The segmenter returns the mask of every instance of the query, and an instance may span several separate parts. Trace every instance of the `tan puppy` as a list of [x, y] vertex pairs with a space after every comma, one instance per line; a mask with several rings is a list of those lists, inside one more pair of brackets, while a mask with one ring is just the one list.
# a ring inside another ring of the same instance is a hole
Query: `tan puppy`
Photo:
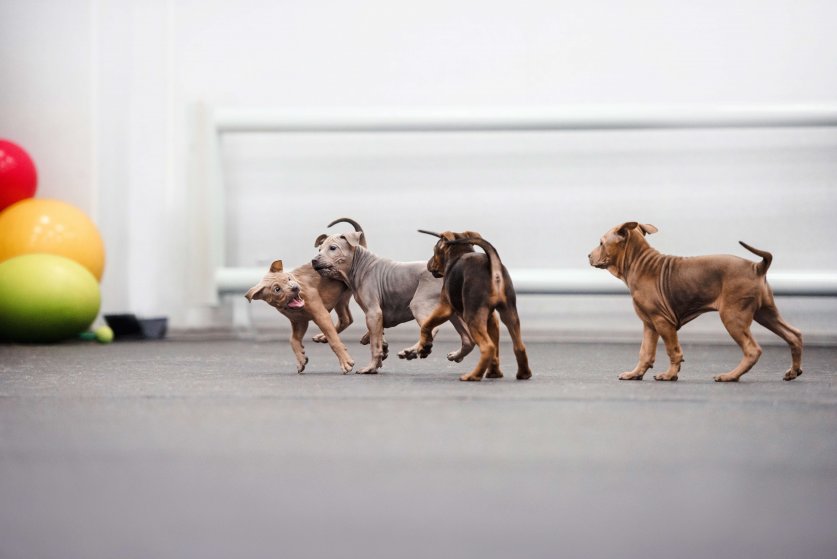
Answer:
[[599, 245], [588, 256], [590, 265], [607, 270], [626, 283], [630, 290], [636, 312], [644, 325], [644, 334], [638, 362], [634, 369], [619, 375], [620, 380], [641, 380], [646, 371], [654, 365], [658, 337], [663, 338], [670, 361], [668, 371], [654, 376], [656, 380], [677, 381], [683, 355], [677, 336], [678, 329], [704, 312], [718, 311], [725, 328], [742, 349], [744, 356], [735, 369], [714, 377], [719, 382], [736, 381], [753, 367], [763, 352], [751, 334], [750, 325], [754, 320], [784, 339], [791, 347], [792, 367], [784, 374], [784, 380], [791, 380], [802, 374], [801, 359], [803, 346], [801, 332], [785, 322], [780, 315], [765, 276], [772, 260], [771, 254], [740, 243], [744, 248], [763, 258], [758, 264], [732, 255], [716, 255], [685, 258], [660, 254], [648, 244], [644, 236], [658, 231], [653, 225], [626, 222], [611, 229], [600, 240]]
[[[342, 372], [346, 374], [352, 370], [354, 363], [337, 334], [352, 322], [348, 309], [348, 302], [350, 294], [343, 283], [320, 276], [309, 263], [284, 273], [282, 261], [278, 260], [272, 263], [269, 271], [258, 284], [251, 288], [245, 296], [250, 302], [254, 299], [263, 300], [275, 308], [290, 320], [292, 327], [290, 343], [297, 359], [297, 372], [302, 374], [308, 361], [302, 342], [303, 337], [310, 321], [314, 321], [323, 333], [328, 343], [338, 358]], [[347, 323], [341, 318], [338, 330], [331, 321], [330, 310], [337, 308], [339, 316], [348, 316]]]
[[[516, 296], [512, 282], [494, 247], [477, 233], [468, 231], [461, 233], [445, 232], [440, 234], [419, 230], [439, 238], [427, 267], [434, 277], [444, 277], [439, 303], [428, 318], [422, 322], [419, 342], [399, 353], [399, 358], [412, 359], [416, 357], [425, 358], [431, 351], [434, 328], [455, 316], [459, 317], [467, 327], [470, 335], [480, 348], [480, 359], [474, 370], [460, 377], [461, 381], [480, 381], [484, 375], [488, 378], [503, 378], [499, 365], [499, 327], [495, 310], [499, 313], [511, 336], [518, 366], [517, 379], [528, 379], [532, 376], [525, 347], [521, 338], [519, 317], [516, 308]], [[480, 246], [486, 254], [474, 252], [473, 245]]]

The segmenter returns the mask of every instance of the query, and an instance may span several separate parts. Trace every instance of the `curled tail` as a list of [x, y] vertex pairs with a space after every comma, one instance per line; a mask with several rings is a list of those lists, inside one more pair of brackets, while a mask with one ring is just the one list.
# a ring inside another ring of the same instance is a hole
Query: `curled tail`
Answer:
[[362, 247], [367, 248], [367, 244], [366, 240], [365, 233], [362, 228], [357, 222], [350, 218], [342, 217], [343, 218], [338, 218], [333, 221], [329, 223], [327, 227], [331, 227], [336, 224], [342, 222], [350, 224], [356, 232], [362, 233], [360, 238], [359, 243]]
[[759, 275], [764, 276], [769, 268], [771, 264], [772, 260], [772, 254], [766, 251], [760, 250], [748, 245], [740, 240], [739, 244], [749, 251], [761, 257], [763, 261], [756, 265], [756, 269]]
[[487, 241], [481, 238], [468, 237], [449, 241], [448, 242], [452, 244], [458, 244], [467, 243], [481, 247], [489, 258], [491, 278], [491, 292], [489, 296], [489, 301], [492, 306], [502, 305], [506, 304], [506, 292], [502, 264], [495, 248]]

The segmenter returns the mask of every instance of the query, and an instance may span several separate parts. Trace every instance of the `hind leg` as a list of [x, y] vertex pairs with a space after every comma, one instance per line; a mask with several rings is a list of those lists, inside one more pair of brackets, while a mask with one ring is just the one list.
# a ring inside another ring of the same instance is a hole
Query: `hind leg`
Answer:
[[486, 374], [486, 378], [502, 378], [503, 374], [500, 369], [499, 354], [499, 324], [497, 316], [494, 312], [491, 312], [488, 317], [487, 330], [495, 347], [495, 355], [490, 363]]
[[469, 316], [464, 317], [470, 333], [480, 350], [480, 358], [475, 368], [469, 373], [461, 376], [459, 380], [466, 381], [480, 381], [494, 358], [496, 357], [496, 347], [488, 331], [488, 321], [490, 312], [488, 308], [482, 307]]
[[784, 321], [774, 304], [772, 303], [763, 307], [756, 312], [754, 316], [755, 321], [774, 333], [787, 342], [791, 349], [792, 361], [791, 367], [785, 374], [783, 379], [787, 381], [792, 380], [802, 374], [801, 363], [803, 346], [802, 335], [800, 331]]
[[475, 344], [468, 332], [467, 328], [460, 318], [454, 313], [449, 320], [460, 336], [461, 344], [460, 349], [447, 353], [447, 359], [459, 363], [472, 351], [475, 346]]
[[518, 367], [516, 378], [519, 380], [531, 379], [532, 373], [528, 363], [528, 358], [525, 346], [522, 340], [520, 329], [520, 322], [516, 307], [513, 303], [507, 305], [498, 309], [501, 319], [506, 326], [508, 330], [513, 343], [513, 349]]
[[750, 370], [756, 363], [762, 354], [762, 350], [751, 334], [750, 326], [754, 317], [745, 309], [738, 308], [728, 309], [721, 308], [719, 312], [723, 323], [728, 332], [740, 347], [743, 353], [742, 359], [734, 369], [728, 372], [714, 377], [716, 382], [737, 382], [741, 376]]

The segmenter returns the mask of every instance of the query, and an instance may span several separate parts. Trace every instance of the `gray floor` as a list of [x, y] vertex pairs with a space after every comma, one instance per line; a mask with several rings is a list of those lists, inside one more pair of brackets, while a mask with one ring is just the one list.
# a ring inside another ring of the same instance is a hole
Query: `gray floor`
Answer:
[[[618, 382], [614, 376], [634, 363], [637, 345], [529, 343], [534, 380], [515, 382], [509, 347], [503, 347], [507, 379], [473, 384], [455, 380], [476, 358], [456, 366], [442, 359], [452, 344], [444, 341], [426, 362], [403, 362], [391, 357], [379, 376], [336, 375], [336, 361], [325, 346], [306, 344], [311, 360], [306, 375], [295, 375], [287, 343], [217, 340], [100, 345], [77, 343], [48, 347], [0, 345], [0, 558], [360, 557], [518, 557], [835, 558], [837, 548], [837, 348], [807, 348], [803, 377], [790, 383], [780, 380], [790, 358], [785, 348], [768, 346], [759, 365], [738, 384], [720, 385], [711, 380], [739, 359], [735, 346], [686, 345], [686, 363], [678, 383]], [[350, 350], [360, 364], [367, 350], [352, 343]]]

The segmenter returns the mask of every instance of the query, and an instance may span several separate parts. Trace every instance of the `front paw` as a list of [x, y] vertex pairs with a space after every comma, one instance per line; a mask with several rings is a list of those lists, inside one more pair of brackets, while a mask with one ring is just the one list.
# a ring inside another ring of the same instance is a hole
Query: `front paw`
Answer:
[[324, 334], [321, 333], [312, 337], [312, 341], [316, 343], [328, 343], [328, 341]]
[[665, 372], [667, 373], [662, 373], [654, 376], [654, 379], [658, 381], [678, 381], [678, 373], [674, 372], [674, 373]]
[[307, 356], [303, 356], [304, 358], [305, 359], [298, 360], [297, 370], [298, 374], [302, 374], [309, 360]]
[[619, 374], [618, 379], [621, 380], [643, 380], [644, 373], [633, 371], [627, 371]]
[[368, 345], [370, 342], [370, 335], [368, 331], [362, 336], [362, 337], [359, 342], [362, 345]]
[[425, 358], [432, 352], [432, 343], [422, 345], [418, 344], [403, 350], [398, 354], [399, 358], [410, 360], [417, 358]]
[[348, 374], [353, 369], [354, 365], [354, 361], [350, 359], [346, 359], [348, 360], [341, 360], [340, 363], [341, 369], [343, 374]]
[[472, 382], [478, 382], [482, 380], [482, 376], [478, 374], [470, 373], [460, 376], [459, 380], [461, 381]]

